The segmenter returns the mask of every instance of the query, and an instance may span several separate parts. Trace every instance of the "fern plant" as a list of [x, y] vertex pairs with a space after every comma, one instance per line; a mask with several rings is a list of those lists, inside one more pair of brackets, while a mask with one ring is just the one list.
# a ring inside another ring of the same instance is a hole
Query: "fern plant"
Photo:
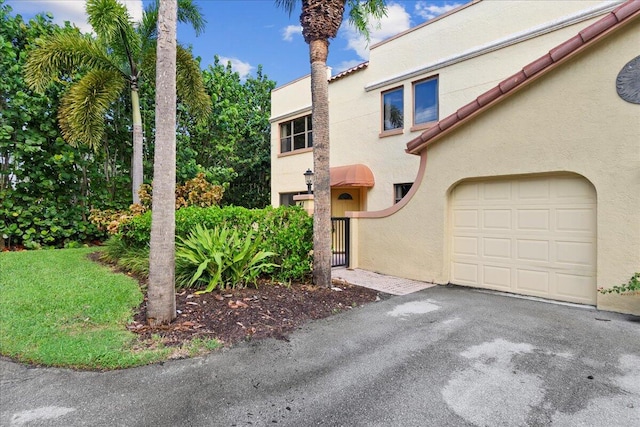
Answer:
[[232, 231], [226, 227], [216, 227], [212, 230], [197, 224], [186, 238], [179, 237], [176, 249], [176, 287], [206, 287], [201, 293], [210, 292], [217, 288], [222, 289], [244, 287], [250, 283], [255, 285], [259, 276], [272, 267], [278, 266], [267, 261], [269, 257], [275, 256], [273, 252], [259, 250], [262, 239], [251, 231], [244, 237], [240, 236], [236, 229]]

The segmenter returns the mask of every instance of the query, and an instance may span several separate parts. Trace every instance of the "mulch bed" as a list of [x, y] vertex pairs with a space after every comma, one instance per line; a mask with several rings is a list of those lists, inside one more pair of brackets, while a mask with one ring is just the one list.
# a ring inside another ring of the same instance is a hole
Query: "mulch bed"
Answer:
[[[170, 324], [162, 327], [151, 328], [146, 322], [147, 296], [138, 308], [131, 323], [126, 327], [139, 336], [139, 342], [142, 347], [156, 345], [159, 338], [164, 346], [179, 347], [195, 338], [205, 339], [214, 338], [218, 340], [225, 346], [231, 346], [241, 341], [267, 338], [286, 339], [291, 332], [301, 327], [304, 323], [356, 308], [386, 296], [377, 291], [334, 280], [332, 288], [316, 287], [309, 283], [298, 283], [284, 284], [261, 279], [257, 288], [252, 287], [199, 294], [194, 289], [178, 290], [176, 297], [177, 318]], [[100, 263], [99, 253], [89, 254], [89, 258]], [[143, 288], [146, 289], [146, 278], [137, 278]]]
[[150, 328], [146, 323], [146, 298], [128, 328], [139, 335], [140, 339], [144, 341], [151, 339], [153, 335], [161, 337], [165, 346], [178, 346], [194, 338], [216, 338], [226, 346], [230, 346], [241, 341], [254, 339], [273, 338], [286, 340], [290, 333], [308, 321], [324, 318], [337, 313], [355, 308], [374, 301], [378, 298], [378, 291], [342, 283], [335, 283], [331, 289], [317, 287], [307, 284], [294, 283], [288, 286], [263, 281], [257, 289], [249, 288], [202, 294], [197, 294], [192, 290], [180, 291], [176, 297], [177, 318], [168, 326], [157, 328]]

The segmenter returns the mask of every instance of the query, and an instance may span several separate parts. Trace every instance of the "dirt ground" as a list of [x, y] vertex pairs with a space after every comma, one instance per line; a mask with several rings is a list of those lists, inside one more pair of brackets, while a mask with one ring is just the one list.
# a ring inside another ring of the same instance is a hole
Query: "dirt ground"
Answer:
[[256, 288], [249, 288], [202, 294], [195, 294], [194, 290], [179, 291], [176, 297], [177, 318], [169, 326], [158, 328], [150, 328], [146, 323], [146, 298], [128, 328], [138, 334], [142, 341], [150, 340], [152, 336], [161, 337], [163, 344], [167, 346], [179, 346], [194, 338], [216, 338], [225, 346], [230, 346], [240, 341], [266, 338], [287, 339], [287, 335], [308, 321], [323, 318], [343, 311], [350, 310], [379, 299], [377, 291], [348, 284], [335, 282], [332, 288], [321, 288], [306, 284], [294, 283], [289, 286], [264, 281]]
[[[156, 328], [149, 327], [146, 322], [147, 296], [138, 308], [132, 322], [126, 327], [139, 336], [141, 347], [157, 345], [159, 339], [164, 346], [179, 347], [196, 338], [204, 339], [215, 338], [225, 346], [230, 346], [244, 340], [271, 338], [286, 340], [289, 334], [307, 322], [356, 308], [387, 296], [374, 290], [334, 280], [331, 288], [317, 287], [309, 283], [298, 283], [284, 284], [261, 279], [257, 288], [251, 287], [240, 289], [217, 291], [204, 294], [197, 294], [195, 289], [178, 290], [176, 297], [177, 318], [169, 325]], [[142, 289], [146, 289], [146, 278], [137, 278], [141, 285]], [[96, 262], [101, 262], [98, 252], [89, 256]]]

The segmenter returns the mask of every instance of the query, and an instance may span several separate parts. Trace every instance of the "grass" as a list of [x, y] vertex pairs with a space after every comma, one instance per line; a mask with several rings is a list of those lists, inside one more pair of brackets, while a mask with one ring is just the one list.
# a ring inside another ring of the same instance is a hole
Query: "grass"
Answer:
[[[126, 275], [113, 273], [110, 269], [92, 262], [86, 256], [96, 248], [71, 249], [15, 252], [0, 253], [0, 354], [25, 363], [85, 369], [113, 369], [137, 366], [164, 360], [173, 356], [172, 350], [159, 346], [152, 348], [141, 348], [134, 334], [126, 329], [126, 324], [132, 319], [133, 311], [143, 300], [143, 295], [137, 282]], [[216, 346], [215, 342], [196, 342], [181, 350], [191, 355]]]

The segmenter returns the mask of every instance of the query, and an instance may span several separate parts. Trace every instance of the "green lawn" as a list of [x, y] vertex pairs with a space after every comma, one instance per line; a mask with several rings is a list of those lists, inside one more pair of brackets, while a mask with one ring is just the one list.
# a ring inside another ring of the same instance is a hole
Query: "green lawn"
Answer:
[[142, 365], [169, 358], [169, 350], [165, 348], [151, 349], [136, 349], [135, 335], [126, 329], [126, 324], [132, 318], [133, 310], [143, 301], [143, 295], [136, 281], [122, 274], [115, 274], [108, 269], [89, 260], [86, 255], [97, 248], [48, 250], [0, 253], [0, 353], [22, 362], [44, 365], [89, 369], [112, 369]]

